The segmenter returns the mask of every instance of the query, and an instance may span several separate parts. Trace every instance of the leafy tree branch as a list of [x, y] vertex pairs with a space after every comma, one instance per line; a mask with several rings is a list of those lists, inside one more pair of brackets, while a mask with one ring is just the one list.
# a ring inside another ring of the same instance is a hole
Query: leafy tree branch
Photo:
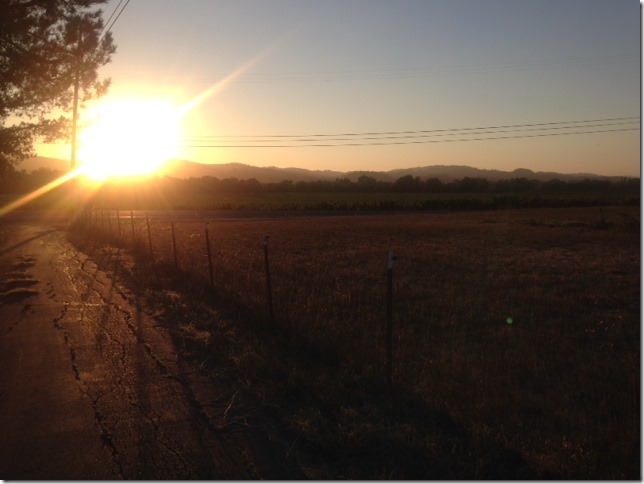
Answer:
[[34, 155], [34, 143], [38, 140], [48, 141], [69, 140], [74, 84], [78, 80], [79, 98], [81, 102], [104, 95], [110, 85], [110, 79], [99, 79], [98, 69], [108, 63], [116, 49], [110, 32], [105, 32], [100, 6], [108, 0], [3, 0], [0, 4], [0, 171], [4, 171], [23, 159]]

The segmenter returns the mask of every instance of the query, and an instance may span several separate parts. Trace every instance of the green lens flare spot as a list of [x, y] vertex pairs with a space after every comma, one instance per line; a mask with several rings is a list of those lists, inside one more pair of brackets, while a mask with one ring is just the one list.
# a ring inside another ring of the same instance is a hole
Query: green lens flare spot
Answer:
[[513, 318], [509, 317], [506, 318], [506, 323], [510, 325], [514, 323]]

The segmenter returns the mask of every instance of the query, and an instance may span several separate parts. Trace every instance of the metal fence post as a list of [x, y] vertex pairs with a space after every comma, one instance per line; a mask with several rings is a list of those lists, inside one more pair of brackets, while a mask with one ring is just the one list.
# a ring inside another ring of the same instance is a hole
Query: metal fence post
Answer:
[[211, 299], [214, 303], [214, 291], [215, 289], [212, 262], [210, 243], [209, 232], [209, 224], [207, 220], [205, 222], [205, 238], [206, 246], [208, 261], [208, 265], [209, 275], [211, 286]]
[[268, 243], [269, 237], [267, 234], [263, 239], [264, 254], [265, 264], [266, 280], [267, 286], [267, 298], [269, 313], [269, 318], [272, 323], [274, 316], [273, 311], [272, 290], [271, 285], [271, 278], [269, 260], [268, 247]]
[[133, 210], [130, 210], [131, 225], [132, 235], [132, 241], [133, 247], [135, 244], [135, 235], [133, 217]]
[[151, 235], [149, 220], [147, 212], [146, 214], [146, 220], [148, 236], [149, 246], [150, 257], [152, 261], [154, 260], [153, 249]]
[[173, 250], [173, 257], [175, 269], [178, 268], [178, 262], [176, 245], [175, 230], [175, 222], [171, 221], [172, 240]]
[[396, 258], [393, 251], [389, 251], [388, 256], [387, 279], [387, 329], [386, 352], [386, 366], [387, 380], [388, 384], [392, 384], [393, 362], [393, 276], [394, 262]]

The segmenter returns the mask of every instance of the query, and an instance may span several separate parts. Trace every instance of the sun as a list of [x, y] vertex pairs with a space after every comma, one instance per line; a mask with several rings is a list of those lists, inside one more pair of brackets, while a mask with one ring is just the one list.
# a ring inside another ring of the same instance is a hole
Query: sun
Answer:
[[180, 110], [169, 101], [160, 99], [121, 99], [101, 103], [88, 112], [86, 126], [79, 134], [79, 147], [77, 157], [79, 161], [81, 173], [91, 180], [100, 181], [110, 178], [151, 174], [157, 170], [168, 160], [178, 156], [180, 140]]

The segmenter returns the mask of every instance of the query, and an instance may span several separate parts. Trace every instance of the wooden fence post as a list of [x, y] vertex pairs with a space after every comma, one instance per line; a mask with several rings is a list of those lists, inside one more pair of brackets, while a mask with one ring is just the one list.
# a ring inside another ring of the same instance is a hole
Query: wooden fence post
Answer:
[[393, 276], [394, 262], [396, 258], [393, 251], [389, 251], [388, 256], [387, 279], [387, 328], [386, 351], [386, 365], [387, 381], [390, 386], [392, 382], [393, 364]]
[[112, 230], [111, 215], [111, 211], [109, 208], [107, 211], [108, 219], [109, 234], [110, 240], [112, 237]]
[[272, 324], [274, 318], [273, 309], [272, 293], [271, 282], [271, 278], [269, 261], [268, 248], [268, 244], [269, 236], [265, 235], [263, 239], [265, 266], [267, 289], [267, 298], [269, 313], [269, 318]]
[[120, 240], [122, 235], [121, 228], [120, 217], [120, 213], [118, 209], [117, 209], [116, 213], [117, 217], [118, 233], [119, 240]]
[[214, 293], [215, 289], [213, 272], [211, 252], [210, 244], [209, 231], [209, 224], [207, 220], [205, 222], [205, 239], [208, 261], [208, 265], [209, 275], [211, 286], [211, 299], [214, 304]]

